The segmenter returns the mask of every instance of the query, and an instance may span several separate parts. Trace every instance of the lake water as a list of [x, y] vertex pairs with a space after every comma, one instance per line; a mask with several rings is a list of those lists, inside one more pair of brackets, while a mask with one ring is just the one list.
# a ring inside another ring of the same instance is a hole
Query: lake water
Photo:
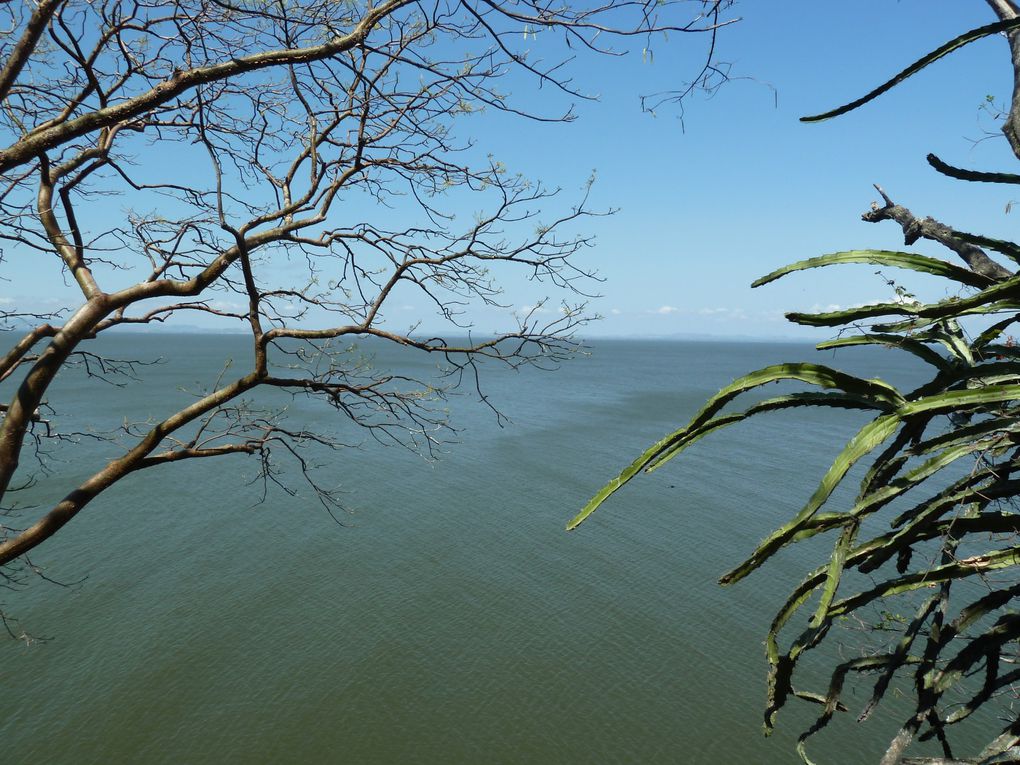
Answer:
[[[83, 583], [67, 589], [40, 583], [1, 598], [27, 629], [53, 639], [32, 645], [0, 640], [0, 735], [4, 763], [564, 763], [785, 763], [797, 761], [792, 745], [810, 717], [790, 705], [771, 740], [759, 734], [764, 690], [763, 638], [770, 616], [818, 550], [794, 550], [735, 588], [721, 589], [715, 580], [804, 502], [842, 442], [864, 421], [859, 413], [789, 413], [762, 418], [711, 437], [661, 471], [636, 481], [576, 532], [564, 533], [564, 524], [596, 490], [644, 447], [687, 419], [709, 394], [741, 373], [778, 361], [834, 359], [805, 345], [593, 341], [590, 354], [551, 373], [486, 370], [486, 393], [513, 421], [500, 429], [490, 411], [466, 394], [450, 401], [452, 422], [461, 432], [437, 463], [374, 443], [324, 456], [326, 474], [346, 490], [341, 527], [313, 499], [274, 492], [260, 505], [251, 459], [233, 457], [160, 467], [132, 477], [105, 494], [33, 556], [50, 577]], [[188, 396], [181, 388], [213, 381], [227, 356], [242, 370], [247, 348], [242, 337], [137, 334], [106, 339], [104, 349], [114, 355], [162, 357], [169, 362], [140, 370], [147, 383], [117, 388], [65, 378], [51, 395], [69, 425], [117, 426], [124, 418], [163, 417]], [[848, 714], [818, 737], [813, 752], [826, 763], [874, 763], [898, 724], [889, 712], [859, 727]], [[905, 353], [850, 348], [835, 364], [907, 386], [920, 370]], [[54, 493], [101, 464], [87, 446], [56, 453]], [[382, 349], [374, 363], [399, 368], [433, 363]], [[324, 422], [325, 412], [295, 399], [291, 413], [298, 423]]]

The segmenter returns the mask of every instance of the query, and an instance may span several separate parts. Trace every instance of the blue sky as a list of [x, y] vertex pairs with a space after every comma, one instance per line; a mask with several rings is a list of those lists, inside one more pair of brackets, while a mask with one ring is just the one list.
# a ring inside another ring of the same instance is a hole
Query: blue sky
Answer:
[[[992, 37], [968, 46], [853, 114], [811, 126], [797, 120], [859, 96], [925, 53], [966, 30], [996, 20], [982, 0], [863, 0], [855, 3], [759, 2], [737, 4], [741, 21], [719, 34], [718, 59], [732, 63], [733, 80], [710, 99], [695, 97], [687, 103], [682, 124], [676, 107], [663, 107], [654, 118], [640, 111], [637, 95], [674, 86], [695, 73], [705, 40], [690, 36], [652, 42], [653, 59], [644, 61], [639, 48], [621, 59], [585, 59], [573, 70], [577, 84], [600, 99], [578, 104], [578, 121], [548, 126], [489, 114], [466, 118], [457, 129], [513, 170], [562, 188], [567, 205], [594, 169], [598, 176], [591, 200], [595, 208], [619, 208], [617, 215], [588, 222], [598, 246], [582, 254], [580, 264], [597, 270], [605, 280], [591, 289], [602, 294], [590, 305], [605, 317], [586, 331], [591, 336], [665, 336], [694, 334], [815, 339], [819, 332], [790, 325], [781, 316], [787, 310], [819, 310], [890, 298], [892, 290], [871, 266], [854, 266], [796, 275], [753, 291], [752, 280], [788, 262], [840, 250], [862, 248], [903, 249], [902, 237], [895, 224], [864, 224], [859, 216], [877, 196], [870, 184], [877, 182], [900, 204], [965, 230], [1013, 240], [1020, 211], [1006, 213], [1013, 191], [1008, 187], [970, 184], [943, 178], [928, 167], [924, 156], [932, 151], [954, 165], [1009, 170], [1015, 163], [993, 119], [980, 110], [987, 94], [1004, 103], [1012, 84], [1006, 40]], [[15, 258], [0, 300], [30, 305], [52, 304], [74, 294], [38, 277], [37, 264]], [[518, 310], [548, 296], [553, 307], [560, 297], [552, 289], [510, 276], [504, 300]], [[425, 331], [442, 328], [411, 295], [386, 316], [396, 327], [420, 318]], [[513, 325], [507, 310], [482, 307], [466, 314], [478, 332], [489, 333]], [[526, 106], [565, 105], [516, 75], [505, 83]], [[943, 285], [935, 279], [909, 273], [901, 283], [924, 300], [944, 296]], [[943, 257], [948, 253], [922, 244], [911, 249]], [[538, 54], [552, 41], [540, 36], [533, 44]]]
[[[1004, 212], [1015, 191], [1003, 186], [969, 184], [940, 177], [924, 161], [929, 150], [953, 164], [986, 169], [1008, 169], [1016, 163], [994, 121], [979, 109], [988, 94], [1003, 102], [1012, 87], [1008, 47], [1001, 37], [982, 40], [935, 64], [880, 99], [844, 117], [814, 125], [798, 123], [799, 116], [821, 112], [863, 94], [917, 58], [962, 32], [995, 20], [984, 2], [886, 2], [846, 3], [742, 3], [743, 20], [720, 35], [719, 58], [733, 63], [733, 75], [750, 78], [726, 84], [715, 97], [688, 102], [682, 131], [677, 113], [665, 109], [654, 119], [637, 111], [633, 83], [674, 73], [686, 66], [682, 50], [657, 49], [654, 64], [642, 64], [640, 58], [606, 69], [601, 102], [584, 110], [582, 123], [564, 127], [562, 139], [545, 129], [542, 150], [524, 153], [537, 172], [553, 167], [559, 179], [598, 168], [595, 202], [620, 206], [620, 213], [598, 225], [599, 243], [591, 258], [606, 280], [594, 305], [605, 318], [591, 332], [608, 336], [701, 333], [720, 335], [815, 337], [819, 332], [791, 325], [781, 318], [783, 311], [821, 309], [889, 298], [893, 292], [871, 266], [853, 266], [795, 275], [760, 289], [750, 290], [751, 281], [785, 263], [839, 250], [859, 248], [905, 249], [896, 224], [865, 224], [859, 217], [878, 196], [870, 184], [879, 183], [897, 201], [919, 215], [931, 215], [961, 229], [1014, 239], [1019, 212]], [[940, 297], [942, 285], [934, 278], [909, 273], [901, 282], [924, 299]], [[918, 244], [911, 249], [943, 257], [952, 253]]]

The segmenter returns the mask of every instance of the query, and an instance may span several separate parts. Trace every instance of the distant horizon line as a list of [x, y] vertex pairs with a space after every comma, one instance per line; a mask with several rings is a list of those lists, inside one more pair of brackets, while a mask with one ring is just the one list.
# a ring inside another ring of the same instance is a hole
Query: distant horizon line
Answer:
[[[768, 335], [718, 334], [702, 332], [680, 333], [665, 334], [642, 334], [638, 333], [618, 334], [594, 334], [575, 337], [579, 342], [596, 341], [677, 342], [732, 342], [800, 344], [813, 345], [817, 340], [789, 335]], [[150, 326], [135, 326], [114, 327], [107, 330], [107, 334], [128, 335], [141, 334], [164, 335], [186, 335], [244, 336], [250, 333], [240, 329], [234, 330], [190, 325], [173, 327], [164, 325]], [[465, 331], [451, 333], [440, 333], [418, 332], [419, 337], [426, 336], [443, 336], [453, 338], [468, 337], [469, 333]], [[24, 327], [0, 329], [2, 333], [23, 331]], [[491, 338], [494, 334], [477, 332], [472, 334], [477, 337]]]

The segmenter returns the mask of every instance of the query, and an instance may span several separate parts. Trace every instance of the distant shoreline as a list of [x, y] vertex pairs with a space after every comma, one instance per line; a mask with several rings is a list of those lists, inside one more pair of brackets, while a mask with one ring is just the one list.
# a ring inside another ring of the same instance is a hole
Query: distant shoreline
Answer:
[[[718, 335], [702, 333], [678, 333], [666, 335], [591, 335], [578, 338], [579, 342], [684, 342], [707, 343], [762, 343], [800, 345], [813, 345], [818, 340], [787, 335], [764, 336], [746, 335]], [[212, 328], [193, 325], [176, 326], [152, 325], [128, 325], [107, 330], [104, 335], [162, 335], [201, 336], [247, 336], [251, 331], [247, 328], [229, 329], [221, 327]], [[27, 331], [29, 326], [7, 329], [0, 329], [0, 335]], [[466, 334], [447, 333], [446, 338], [468, 338]], [[418, 337], [438, 336], [442, 333], [417, 332]], [[484, 333], [476, 333], [475, 338], [487, 338], [492, 336]], [[824, 335], [819, 334], [819, 340]]]

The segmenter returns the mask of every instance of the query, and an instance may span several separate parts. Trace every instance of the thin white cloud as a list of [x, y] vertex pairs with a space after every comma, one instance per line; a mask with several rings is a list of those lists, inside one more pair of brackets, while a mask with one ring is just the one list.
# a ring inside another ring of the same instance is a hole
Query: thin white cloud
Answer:
[[674, 306], [664, 305], [659, 308], [655, 310], [655, 313], [662, 315], [668, 315], [676, 313], [680, 311], [680, 309]]
[[243, 304], [235, 301], [220, 300], [216, 300], [209, 303], [209, 307], [214, 310], [228, 312], [238, 312], [246, 309], [248, 307]]
[[706, 307], [697, 310], [697, 314], [701, 316], [711, 316], [728, 320], [746, 320], [748, 316], [743, 308], [717, 307]]
[[520, 315], [536, 314], [546, 314], [550, 313], [550, 310], [540, 305], [532, 305], [526, 304], [519, 307], [516, 312]]
[[851, 310], [857, 308], [892, 302], [897, 303], [913, 303], [913, 299], [907, 299], [897, 296], [891, 299], [874, 299], [866, 301], [849, 304], [838, 304], [834, 303], [826, 304], [816, 303], [807, 310], [812, 313], [828, 313]]

